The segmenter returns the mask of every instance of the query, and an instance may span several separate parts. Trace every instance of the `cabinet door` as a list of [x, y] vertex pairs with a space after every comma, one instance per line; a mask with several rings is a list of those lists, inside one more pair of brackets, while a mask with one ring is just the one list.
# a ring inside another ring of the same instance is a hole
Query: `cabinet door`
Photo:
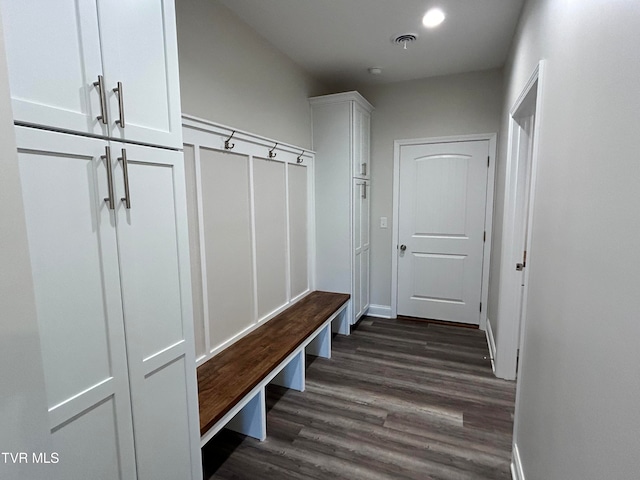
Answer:
[[362, 124], [362, 131], [361, 136], [362, 144], [361, 148], [362, 154], [361, 160], [363, 176], [361, 177], [368, 179], [370, 178], [370, 121], [371, 117], [369, 113], [363, 111]]
[[352, 107], [352, 163], [353, 161], [352, 172], [353, 176], [360, 178], [363, 176], [362, 154], [362, 133], [363, 111], [354, 103]]
[[370, 200], [371, 196], [370, 185], [370, 181], [362, 180], [364, 192], [360, 200], [360, 212], [361, 250], [361, 269], [360, 273], [361, 281], [361, 310], [364, 315], [369, 305], [369, 272], [370, 250]]
[[354, 253], [353, 276], [353, 293], [352, 297], [353, 313], [353, 317], [350, 324], [355, 324], [362, 314], [361, 281], [361, 274], [362, 252]]
[[370, 249], [367, 248], [362, 250], [361, 257], [360, 275], [361, 281], [360, 280], [361, 288], [361, 313], [365, 314], [369, 306], [370, 302], [370, 293], [369, 295], [370, 287], [369, 275], [370, 269]]
[[20, 123], [52, 127], [59, 129], [99, 135], [108, 134], [107, 125], [97, 119], [101, 114], [100, 89], [94, 85], [102, 71], [97, 12], [95, 2], [76, 0], [43, 1], [29, 0], [0, 0], [6, 45], [14, 119]]
[[19, 162], [35, 291], [39, 331], [46, 385], [53, 450], [59, 453], [60, 463], [55, 466], [59, 478], [132, 479], [136, 478], [129, 387], [128, 382], [114, 214], [103, 199], [108, 196], [107, 158], [103, 158], [106, 141], [22, 127], [16, 127]]
[[139, 480], [165, 480], [201, 478], [196, 378], [191, 295], [185, 184], [182, 153], [163, 149], [113, 143], [112, 149], [118, 158], [115, 177], [117, 204], [117, 228], [128, 358], [135, 437], [136, 458]]
[[362, 180], [360, 200], [360, 212], [359, 216], [360, 220], [360, 232], [361, 237], [360, 244], [363, 249], [368, 249], [370, 245], [370, 212], [371, 182], [366, 180]]
[[[181, 137], [180, 106], [175, 12], [173, 0], [98, 0], [102, 53], [104, 61], [105, 79], [109, 93], [108, 99], [111, 116], [109, 120], [114, 138], [156, 145], [182, 148]], [[118, 93], [112, 90], [118, 86], [119, 81], [122, 88]]]
[[353, 195], [352, 206], [353, 210], [352, 225], [353, 247], [352, 292], [353, 317], [352, 324], [358, 319], [362, 312], [361, 299], [361, 278], [360, 273], [362, 257], [362, 205], [365, 188], [363, 180], [358, 179], [353, 179], [352, 193]]
[[352, 149], [353, 153], [353, 176], [360, 178], [369, 178], [370, 122], [370, 115], [359, 106], [354, 104], [353, 111], [352, 139], [353, 143]]
[[353, 197], [352, 203], [353, 207], [353, 216], [352, 220], [353, 224], [353, 248], [354, 252], [359, 253], [362, 248], [362, 202], [366, 186], [364, 181], [360, 179], [353, 179], [352, 193]]

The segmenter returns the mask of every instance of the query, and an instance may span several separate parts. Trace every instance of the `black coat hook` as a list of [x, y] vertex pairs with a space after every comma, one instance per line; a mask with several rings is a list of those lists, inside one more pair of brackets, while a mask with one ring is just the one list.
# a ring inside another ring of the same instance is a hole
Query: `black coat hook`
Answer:
[[235, 143], [230, 143], [230, 141], [233, 137], [235, 133], [235, 129], [231, 134], [228, 139], [225, 140], [224, 145], [225, 150], [230, 150], [234, 148], [235, 147]]
[[278, 145], [278, 143], [277, 142], [271, 150], [269, 150], [269, 158], [275, 158], [277, 155], [274, 151]]
[[298, 164], [303, 163], [303, 159], [302, 156], [303, 156], [305, 151], [303, 149], [302, 151], [298, 157], [297, 158], [297, 162]]

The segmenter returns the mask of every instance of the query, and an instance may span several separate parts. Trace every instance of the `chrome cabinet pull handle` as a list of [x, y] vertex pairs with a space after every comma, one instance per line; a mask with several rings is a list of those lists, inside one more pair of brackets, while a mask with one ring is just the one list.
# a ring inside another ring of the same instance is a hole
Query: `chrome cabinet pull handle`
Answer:
[[125, 128], [124, 102], [123, 93], [123, 87], [122, 82], [118, 82], [117, 87], [112, 90], [117, 94], [118, 98], [119, 115], [119, 119], [114, 122], [122, 128]]
[[98, 75], [98, 81], [93, 83], [93, 86], [97, 87], [99, 91], [101, 115], [97, 117], [96, 116], [97, 120], [106, 125], [108, 122], [106, 106], [106, 94], [104, 86], [104, 78], [102, 75]]
[[365, 199], [367, 199], [367, 188], [368, 186], [366, 182], [365, 182], [362, 184], [363, 188], [363, 194], [362, 198]]
[[111, 151], [109, 146], [105, 146], [105, 155], [101, 156], [101, 159], [105, 160], [107, 169], [108, 193], [108, 197], [103, 200], [109, 205], [110, 210], [115, 210], [114, 197], [114, 189], [112, 168], [111, 161]]
[[128, 164], [126, 152], [126, 149], [122, 148], [121, 150], [122, 156], [117, 159], [122, 162], [124, 181], [125, 196], [120, 199], [124, 202], [127, 209], [131, 209], [130, 194], [129, 183], [128, 168]]

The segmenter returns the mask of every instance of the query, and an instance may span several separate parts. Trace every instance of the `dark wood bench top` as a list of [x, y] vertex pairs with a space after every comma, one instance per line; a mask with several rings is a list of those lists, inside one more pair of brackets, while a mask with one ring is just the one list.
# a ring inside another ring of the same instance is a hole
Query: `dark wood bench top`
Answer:
[[315, 291], [213, 357], [197, 368], [200, 421], [201, 434], [204, 434], [299, 346], [316, 330], [348, 301], [350, 295], [344, 294]]

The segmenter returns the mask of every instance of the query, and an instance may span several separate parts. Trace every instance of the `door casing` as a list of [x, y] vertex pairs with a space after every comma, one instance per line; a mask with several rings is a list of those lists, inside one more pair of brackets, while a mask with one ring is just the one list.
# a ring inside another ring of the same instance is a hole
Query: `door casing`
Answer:
[[[541, 61], [536, 67], [520, 94], [510, 109], [509, 120], [508, 155], [506, 161], [506, 177], [501, 264], [497, 318], [500, 333], [496, 342], [495, 365], [495, 373], [497, 377], [509, 380], [515, 379], [518, 367], [518, 347], [524, 348], [524, 337], [527, 308], [528, 282], [532, 257], [532, 226], [538, 153], [538, 142], [542, 113], [541, 104], [543, 87], [544, 61]], [[527, 155], [518, 155], [518, 150], [514, 148], [520, 135], [521, 127], [516, 120], [523, 115], [523, 110], [532, 108], [535, 113], [531, 148]], [[529, 162], [530, 174], [528, 197], [529, 207], [528, 218], [518, 221], [518, 217], [524, 213], [517, 211], [517, 203], [518, 191], [526, 187], [518, 179], [518, 169], [522, 167], [521, 162]], [[526, 266], [522, 277], [525, 286], [520, 300], [520, 275], [514, 275], [515, 263], [520, 262], [522, 243], [525, 239], [528, 246]], [[524, 220], [527, 224], [527, 238], [518, 240], [518, 229]], [[516, 399], [516, 409], [518, 404], [518, 393]], [[531, 106], [532, 98], [535, 103]]]
[[402, 146], [425, 144], [431, 144], [485, 140], [489, 141], [489, 165], [487, 189], [487, 198], [485, 210], [485, 223], [486, 239], [484, 244], [483, 257], [482, 290], [481, 294], [482, 308], [479, 326], [480, 330], [485, 330], [487, 321], [488, 287], [491, 248], [492, 236], [493, 205], [494, 205], [496, 143], [497, 133], [489, 133], [485, 134], [459, 135], [452, 136], [394, 140], [393, 201], [392, 232], [392, 253], [391, 318], [397, 318], [398, 290], [398, 255], [397, 251], [399, 238], [399, 212], [400, 176], [400, 150]]

